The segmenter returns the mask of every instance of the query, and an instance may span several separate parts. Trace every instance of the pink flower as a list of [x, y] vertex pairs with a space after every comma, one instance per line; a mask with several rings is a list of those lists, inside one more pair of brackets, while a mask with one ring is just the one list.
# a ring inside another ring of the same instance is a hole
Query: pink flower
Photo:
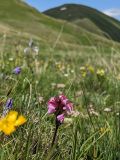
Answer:
[[63, 123], [65, 116], [64, 118], [64, 114], [59, 115], [57, 116], [57, 120], [61, 123]]
[[73, 109], [73, 104], [68, 100], [66, 96], [62, 95], [60, 95], [56, 97], [52, 97], [48, 102], [48, 114], [52, 114], [54, 113], [56, 115], [57, 119], [61, 124], [64, 120], [65, 115], [67, 115], [71, 113]]
[[51, 114], [56, 112], [55, 107], [54, 106], [50, 104], [48, 109], [48, 113]]
[[52, 97], [48, 102], [48, 113], [51, 114], [56, 112], [57, 102], [55, 97]]

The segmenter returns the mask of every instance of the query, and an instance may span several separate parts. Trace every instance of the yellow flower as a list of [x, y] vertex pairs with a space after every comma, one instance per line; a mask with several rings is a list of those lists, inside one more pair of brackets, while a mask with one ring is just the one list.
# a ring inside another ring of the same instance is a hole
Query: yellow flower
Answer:
[[6, 116], [7, 121], [12, 122], [10, 123], [14, 122], [13, 123], [16, 121], [18, 114], [18, 112], [14, 111], [10, 111]]
[[7, 135], [9, 135], [15, 131], [16, 129], [13, 124], [10, 124], [4, 123], [2, 129], [3, 132]]
[[105, 71], [102, 69], [98, 69], [96, 73], [97, 73], [98, 76], [104, 76], [105, 75]]
[[86, 77], [87, 73], [86, 72], [82, 72], [82, 77]]
[[83, 65], [81, 68], [80, 66], [80, 70], [82, 77], [86, 77], [87, 74], [86, 69]]
[[15, 126], [19, 126], [25, 123], [26, 122], [26, 118], [23, 116], [21, 114], [15, 122]]
[[88, 66], [87, 69], [90, 73], [94, 73], [95, 70], [94, 70], [93, 66]]
[[63, 71], [65, 69], [65, 65], [61, 62], [57, 62], [56, 65], [57, 69], [61, 71]]
[[102, 127], [101, 129], [100, 127], [100, 134], [103, 134], [111, 130], [109, 129], [111, 128], [106, 127]]
[[10, 111], [4, 118], [0, 119], [0, 131], [4, 132], [6, 135], [10, 135], [12, 133], [17, 129], [15, 128], [25, 123], [26, 122], [26, 118], [23, 116], [22, 115], [18, 116], [18, 112], [14, 111]]
[[103, 134], [106, 130], [106, 128], [105, 127], [101, 127], [100, 129], [100, 133]]

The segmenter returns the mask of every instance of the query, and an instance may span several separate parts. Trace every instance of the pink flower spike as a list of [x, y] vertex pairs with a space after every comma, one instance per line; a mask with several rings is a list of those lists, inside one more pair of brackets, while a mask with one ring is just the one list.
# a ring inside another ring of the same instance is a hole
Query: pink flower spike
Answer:
[[64, 116], [66, 116], [72, 112], [73, 108], [73, 104], [68, 100], [66, 96], [62, 95], [61, 95], [54, 97], [50, 98], [50, 100], [48, 102], [48, 114], [52, 114], [53, 113], [59, 118], [60, 115], [60, 118], [63, 118], [59, 120], [62, 122], [64, 120]]
[[55, 107], [53, 105], [49, 104], [48, 105], [48, 114], [51, 114], [56, 112]]
[[56, 97], [52, 97], [48, 102], [48, 105], [50, 105], [50, 104], [54, 106], [55, 107], [57, 107], [58, 103], [57, 105]]
[[62, 95], [59, 95], [58, 97], [62, 102], [67, 100], [66, 96]]
[[68, 112], [72, 112], [73, 108], [73, 104], [72, 103], [68, 103], [66, 106], [66, 111]]
[[65, 122], [64, 121], [64, 117], [65, 119], [64, 114], [62, 114], [57, 116], [57, 120], [61, 123]]

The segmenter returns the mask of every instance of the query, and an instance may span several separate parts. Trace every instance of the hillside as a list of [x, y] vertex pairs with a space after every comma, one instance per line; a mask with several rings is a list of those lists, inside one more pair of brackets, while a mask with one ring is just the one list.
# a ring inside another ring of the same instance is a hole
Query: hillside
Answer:
[[52, 9], [50, 9], [44, 12], [44, 14], [48, 15], [55, 18], [60, 19], [66, 20], [73, 23], [78, 25], [78, 26], [82, 27], [87, 30], [91, 32], [99, 35], [104, 36], [106, 37], [120, 42], [120, 22], [115, 19], [108, 16], [97, 10], [86, 6], [74, 4], [66, 4]]
[[0, 9], [0, 35], [2, 36], [4, 32], [9, 38], [9, 43], [13, 43], [14, 40], [15, 42], [17, 37], [22, 40], [27, 38], [27, 39], [32, 37], [33, 38], [38, 39], [40, 42], [41, 46], [46, 47], [46, 46], [50, 48], [57, 47], [61, 49], [66, 48], [76, 49], [82, 46], [90, 46], [90, 47], [94, 46], [96, 47], [101, 45], [102, 43], [102, 47], [104, 46], [108, 47], [113, 45], [113, 42], [106, 39], [97, 35], [91, 33], [82, 28], [70, 23], [67, 23], [61, 20], [57, 20], [47, 16], [41, 13], [27, 4], [18, 0], [12, 0], [8, 1], [1, 0]]

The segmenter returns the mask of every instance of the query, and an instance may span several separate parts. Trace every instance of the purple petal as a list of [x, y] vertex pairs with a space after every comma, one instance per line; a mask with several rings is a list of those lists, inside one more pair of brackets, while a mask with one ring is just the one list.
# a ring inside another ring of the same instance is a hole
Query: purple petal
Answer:
[[73, 107], [72, 103], [68, 103], [65, 107], [66, 107], [66, 111], [68, 112], [72, 112], [73, 108]]
[[20, 67], [16, 67], [13, 71], [14, 74], [19, 74], [21, 72], [21, 68]]
[[57, 116], [57, 120], [61, 123], [65, 122], [64, 121], [64, 117], [65, 119], [64, 114], [62, 114]]
[[7, 109], [11, 109], [13, 104], [13, 100], [12, 99], [8, 99], [6, 103], [6, 105]]
[[48, 104], [48, 114], [51, 114], [56, 112], [55, 107], [54, 106], [50, 104], [49, 106]]

